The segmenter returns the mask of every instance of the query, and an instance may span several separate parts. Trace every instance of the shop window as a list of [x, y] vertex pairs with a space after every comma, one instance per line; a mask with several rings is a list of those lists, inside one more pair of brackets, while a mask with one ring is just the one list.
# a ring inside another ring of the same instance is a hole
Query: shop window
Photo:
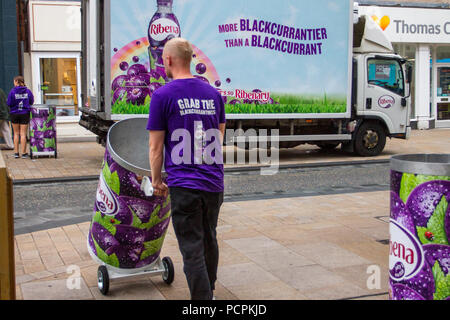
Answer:
[[405, 85], [403, 71], [401, 66], [399, 62], [395, 60], [377, 59], [369, 59], [368, 64], [368, 83], [374, 85], [378, 86], [395, 93], [401, 96], [404, 96], [405, 90], [404, 91]]
[[450, 46], [438, 46], [436, 52], [436, 58], [438, 63], [450, 63]]
[[78, 116], [78, 98], [77, 75], [77, 62], [76, 58], [40, 58], [41, 80], [41, 90], [43, 103], [49, 105], [55, 105], [57, 109], [57, 116], [61, 117], [66, 116]]
[[438, 116], [438, 120], [450, 120], [450, 66], [448, 67], [438, 67], [438, 72], [437, 70], [438, 75], [437, 92], [438, 99], [437, 108]]

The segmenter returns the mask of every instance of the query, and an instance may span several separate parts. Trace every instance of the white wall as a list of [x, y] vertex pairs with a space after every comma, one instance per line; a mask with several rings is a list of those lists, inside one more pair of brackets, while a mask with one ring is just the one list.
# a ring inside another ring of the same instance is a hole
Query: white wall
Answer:
[[418, 129], [429, 129], [430, 126], [429, 123], [431, 119], [430, 108], [430, 95], [431, 91], [430, 84], [430, 77], [431, 79], [430, 71], [431, 67], [430, 60], [430, 46], [421, 44], [417, 46], [415, 59], [416, 67], [415, 80], [416, 96], [415, 98], [416, 114], [418, 122]]
[[30, 1], [29, 5], [30, 37], [32, 51], [56, 51], [60, 52], [71, 51], [81, 51], [81, 3], [77, 1]]

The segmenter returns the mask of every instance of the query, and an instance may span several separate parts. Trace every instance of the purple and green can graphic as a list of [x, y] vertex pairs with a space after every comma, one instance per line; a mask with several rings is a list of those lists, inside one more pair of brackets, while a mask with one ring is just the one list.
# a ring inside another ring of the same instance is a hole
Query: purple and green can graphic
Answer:
[[159, 257], [169, 224], [171, 215], [170, 197], [146, 197], [140, 187], [142, 178], [136, 174], [123, 168], [114, 161], [106, 149], [103, 167], [98, 186], [94, 208], [94, 216], [92, 221], [88, 238], [89, 250], [92, 255], [107, 265], [121, 269], [141, 269], [154, 263]]
[[30, 146], [32, 154], [38, 155], [44, 153], [52, 153], [56, 152], [56, 108], [54, 107], [42, 106], [44, 107], [33, 107], [31, 111], [30, 128]]
[[428, 175], [406, 173], [392, 170], [391, 175], [391, 191], [390, 258], [389, 262], [390, 280], [390, 300], [450, 300], [450, 190], [450, 176]]

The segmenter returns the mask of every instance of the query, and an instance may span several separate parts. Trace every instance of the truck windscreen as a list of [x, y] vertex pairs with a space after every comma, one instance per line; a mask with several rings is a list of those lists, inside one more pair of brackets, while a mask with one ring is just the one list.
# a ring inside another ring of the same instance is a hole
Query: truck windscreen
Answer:
[[405, 96], [405, 87], [404, 76], [402, 68], [400, 64], [397, 60], [377, 59], [368, 59], [368, 83], [374, 85], [379, 86], [397, 94], [401, 96]]

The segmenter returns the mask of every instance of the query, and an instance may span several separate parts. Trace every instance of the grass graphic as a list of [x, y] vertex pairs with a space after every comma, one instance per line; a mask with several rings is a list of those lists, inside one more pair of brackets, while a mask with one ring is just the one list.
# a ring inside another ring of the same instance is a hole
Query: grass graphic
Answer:
[[326, 93], [323, 97], [311, 96], [302, 96], [282, 94], [272, 94], [271, 96], [273, 100], [280, 104], [269, 104], [265, 105], [247, 104], [226, 105], [226, 113], [229, 114], [301, 114], [316, 113], [320, 114], [329, 113], [345, 113], [347, 106], [346, 98], [334, 97], [327, 97]]
[[[271, 94], [272, 99], [279, 104], [268, 104], [264, 105], [250, 104], [235, 104], [237, 105], [225, 104], [226, 114], [312, 114], [341, 113], [345, 113], [347, 108], [347, 103], [346, 98], [337, 96], [329, 97], [325, 94], [321, 97], [315, 96], [305, 96], [281, 94]], [[126, 97], [122, 100], [118, 100], [112, 107], [112, 114], [148, 114], [151, 98], [147, 97], [143, 106], [139, 106], [126, 102]]]

